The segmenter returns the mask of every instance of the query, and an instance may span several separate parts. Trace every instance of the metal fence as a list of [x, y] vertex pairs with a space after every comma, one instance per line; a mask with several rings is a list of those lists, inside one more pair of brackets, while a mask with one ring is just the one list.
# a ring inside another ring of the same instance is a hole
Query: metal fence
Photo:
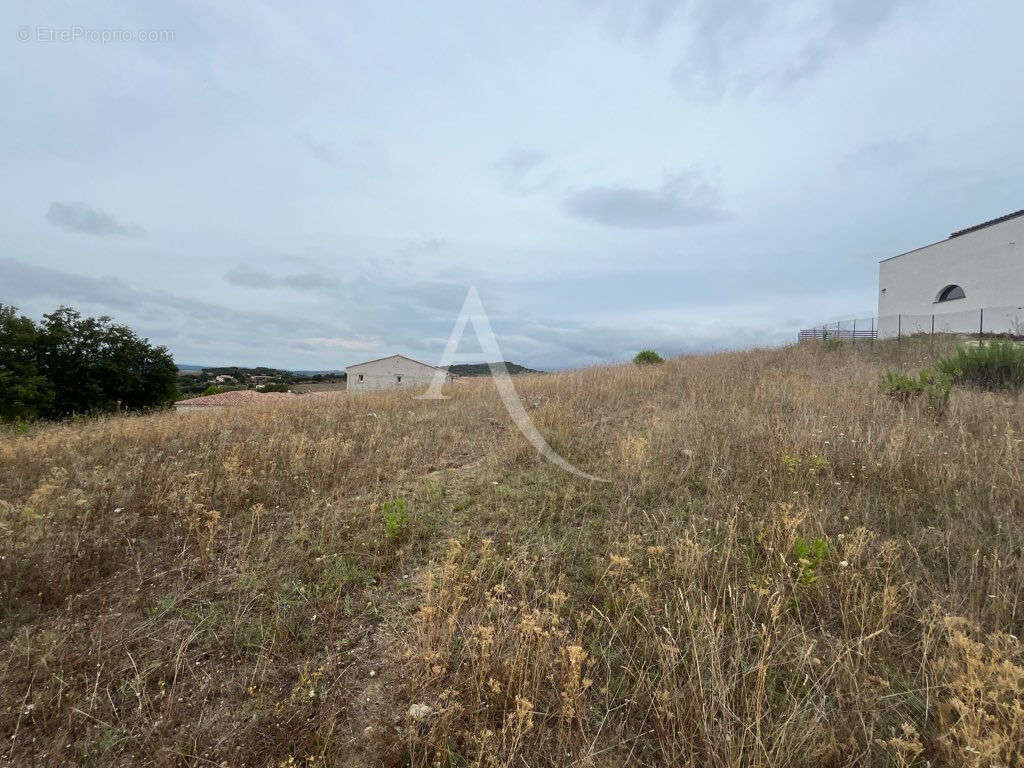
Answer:
[[1003, 337], [1024, 339], [1024, 305], [1018, 306], [990, 307], [952, 312], [939, 312], [928, 314], [901, 314], [837, 321], [799, 330], [798, 341], [832, 339], [868, 340], [894, 338], [898, 339], [906, 336], [944, 334], [984, 337]]
[[870, 328], [863, 327], [859, 329], [855, 326], [857, 321], [847, 321], [853, 323], [853, 327], [843, 328], [839, 322], [818, 327], [799, 330], [798, 341], [813, 340], [822, 340], [831, 338], [856, 340], [861, 339], [877, 339], [877, 331], [873, 318], [869, 318]]

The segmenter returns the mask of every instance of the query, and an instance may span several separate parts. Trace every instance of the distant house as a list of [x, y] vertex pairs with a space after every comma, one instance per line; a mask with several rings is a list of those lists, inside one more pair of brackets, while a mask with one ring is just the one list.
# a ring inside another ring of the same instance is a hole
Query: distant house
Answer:
[[444, 373], [446, 382], [450, 380], [450, 374], [443, 369], [397, 354], [346, 367], [347, 391], [365, 391], [428, 387], [438, 371]]
[[953, 233], [946, 239], [881, 261], [879, 265], [878, 331], [881, 338], [931, 332], [966, 333], [1021, 333], [1024, 325], [1024, 209]]
[[227, 374], [223, 374], [215, 376], [215, 383], [220, 384], [232, 384], [237, 383], [236, 377]]

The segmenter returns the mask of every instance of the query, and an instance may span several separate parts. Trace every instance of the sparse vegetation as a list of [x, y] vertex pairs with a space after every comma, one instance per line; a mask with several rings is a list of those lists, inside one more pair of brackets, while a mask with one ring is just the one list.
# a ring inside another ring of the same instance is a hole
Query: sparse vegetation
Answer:
[[915, 376], [893, 371], [887, 371], [882, 378], [881, 387], [882, 391], [893, 398], [904, 402], [909, 402], [922, 396], [930, 408], [940, 412], [945, 406], [949, 397], [951, 386], [951, 380], [949, 376], [938, 373], [928, 368], [924, 368]]
[[[613, 482], [590, 485], [541, 460], [511, 425], [490, 380], [462, 382], [444, 403], [415, 400], [400, 392], [255, 409], [117, 417], [6, 430], [0, 443], [0, 722], [2, 759], [13, 765], [450, 766], [1014, 766], [1024, 761], [1024, 558], [1024, 399], [1018, 391], [953, 387], [942, 420], [879, 393], [879, 375], [895, 364], [895, 345], [847, 345], [826, 359], [817, 344], [521, 378], [516, 385], [541, 431], [566, 459]], [[903, 340], [904, 366], [931, 367], [927, 345]]]
[[927, 367], [921, 369], [916, 376], [894, 371], [886, 371], [881, 382], [882, 391], [896, 399], [907, 403], [923, 395], [929, 407], [936, 411], [943, 411], [948, 401], [952, 384], [968, 385], [990, 390], [1019, 389], [1024, 385], [1024, 349], [1010, 341], [995, 341], [974, 346], [959, 346], [951, 354], [937, 359], [933, 368]]
[[967, 384], [989, 389], [1019, 388], [1024, 386], [1024, 347], [1011, 341], [990, 341], [971, 346], [960, 346], [953, 355], [939, 360], [936, 367], [940, 375], [944, 376], [954, 383]]

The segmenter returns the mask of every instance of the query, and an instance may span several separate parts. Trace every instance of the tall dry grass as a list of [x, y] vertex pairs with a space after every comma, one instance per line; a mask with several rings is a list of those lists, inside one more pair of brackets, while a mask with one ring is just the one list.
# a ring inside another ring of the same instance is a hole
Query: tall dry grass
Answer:
[[1024, 621], [1024, 404], [1019, 396], [956, 389], [945, 412], [888, 400], [877, 389], [882, 367], [927, 358], [930, 347], [910, 340], [898, 351], [884, 344], [826, 350], [816, 345], [681, 359], [650, 367], [614, 367], [516, 380], [540, 431], [565, 458], [611, 483], [586, 484], [541, 461], [512, 427], [489, 381], [461, 382], [446, 403], [414, 401], [406, 393], [313, 401], [261, 411], [167, 414], [54, 425], [0, 440], [0, 529], [3, 626], [0, 636], [0, 760], [19, 765], [662, 765], [667, 766], [1020, 765], [1024, 759], [1024, 650], [1018, 640]]

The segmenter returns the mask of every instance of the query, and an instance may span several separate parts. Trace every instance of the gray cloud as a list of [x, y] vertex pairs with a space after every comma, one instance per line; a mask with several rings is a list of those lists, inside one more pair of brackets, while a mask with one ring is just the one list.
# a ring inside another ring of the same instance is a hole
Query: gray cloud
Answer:
[[680, 11], [683, 4], [676, 0], [648, 0], [638, 27], [638, 35], [643, 38], [655, 35]]
[[832, 0], [824, 29], [806, 41], [794, 64], [783, 70], [780, 77], [781, 84], [785, 86], [797, 83], [816, 74], [833, 59], [847, 50], [863, 45], [878, 33], [900, 5], [908, 4], [917, 0]]
[[59, 302], [78, 302], [134, 312], [152, 311], [155, 316], [166, 317], [168, 309], [180, 313], [181, 320], [200, 323], [238, 323], [240, 334], [249, 334], [242, 326], [276, 332], [302, 330], [316, 332], [336, 330], [333, 326], [300, 318], [282, 317], [262, 312], [231, 309], [223, 306], [162, 291], [137, 289], [115, 277], [92, 277], [54, 269], [29, 265], [15, 259], [0, 258], [0, 282], [11, 297], [4, 303], [13, 303], [25, 299], [47, 299]]
[[748, 52], [771, 13], [771, 5], [753, 0], [737, 0], [731, 3], [720, 3], [713, 0], [705, 0], [692, 7], [691, 18], [693, 26], [687, 54], [673, 72], [673, 78], [679, 86], [696, 91], [699, 95], [711, 98], [722, 98], [729, 90], [750, 91], [753, 78], [767, 76], [763, 71], [752, 70], [747, 62]]
[[689, 0], [640, 0], [630, 3], [619, 0], [583, 0], [583, 4], [606, 15], [608, 29], [615, 38], [619, 40], [633, 38], [645, 42], [660, 33], [673, 17], [686, 10]]
[[316, 139], [308, 135], [302, 136], [302, 145], [311, 156], [320, 161], [330, 165], [336, 165], [341, 162], [341, 158], [333, 146], [325, 142]]
[[920, 0], [833, 0], [831, 4], [831, 30], [842, 42], [859, 44], [868, 41], [889, 19], [899, 6], [911, 4]]
[[[34, 266], [11, 258], [0, 258], [0, 302], [15, 305], [29, 313], [53, 310], [58, 304], [70, 304], [91, 312], [111, 310], [119, 322], [127, 322], [148, 336], [164, 330], [154, 341], [193, 350], [210, 349], [217, 358], [213, 362], [236, 359], [243, 356], [250, 361], [265, 359], [268, 347], [291, 348], [296, 338], [306, 336], [341, 337], [348, 329], [303, 316], [285, 316], [259, 311], [232, 308], [163, 291], [138, 289], [115, 277], [91, 277], [61, 270]], [[176, 318], [173, 330], [168, 332], [167, 317]]]
[[[0, 254], [18, 259], [22, 268], [1, 267], [0, 297], [36, 314], [68, 301], [92, 314], [107, 313], [168, 345], [185, 362], [267, 363], [296, 368], [331, 368], [380, 351], [436, 359], [470, 284], [477, 285], [510, 358], [551, 368], [623, 358], [639, 344], [675, 349], [707, 331], [710, 344], [733, 345], [751, 327], [765, 339], [798, 316], [809, 324], [869, 308], [876, 298], [876, 261], [1021, 206], [1023, 108], [1015, 93], [1016, 32], [1024, 18], [1020, 0], [998, 0], [982, 15], [951, 0], [581, 0], [509, 4], [499, 17], [479, 3], [409, 4], [400, 18], [388, 18], [366, 3], [347, 4], [342, 15], [320, 0], [288, 10], [289, 24], [268, 23], [286, 4], [273, 0], [202, 20], [137, 3], [117, 9], [122, 27], [180, 29], [172, 43], [105, 47], [9, 45], [0, 83], [17, 108], [0, 121], [8, 184], [0, 187]], [[716, 175], [662, 181], [662, 171], [685, 170], [697, 159]], [[102, 28], [109, 3], [101, 2], [78, 22]], [[61, 2], [37, 0], [39, 18], [65, 15]], [[723, 217], [723, 208], [737, 213], [721, 225], [680, 228]], [[440, 47], [432, 32], [439, 24], [452, 32]]]
[[274, 275], [266, 271], [246, 266], [240, 265], [229, 271], [225, 277], [229, 283], [238, 287], [263, 290], [269, 290], [283, 288], [302, 291], [330, 290], [338, 287], [339, 283], [337, 279], [320, 273], [309, 272], [283, 275]]
[[815, 75], [837, 57], [866, 43], [882, 30], [900, 6], [913, 4], [921, 0], [827, 0], [821, 3], [803, 3], [793, 0], [773, 4], [757, 0], [735, 0], [725, 3], [714, 0], [645, 0], [630, 7], [600, 5], [612, 18], [618, 37], [629, 36], [642, 42], [665, 32], [672, 24], [683, 24], [686, 30], [685, 53], [672, 73], [674, 81], [691, 94], [716, 99], [729, 93], [748, 94], [758, 91], [771, 92], [794, 85]]
[[518, 148], [511, 150], [499, 159], [495, 164], [499, 171], [511, 175], [520, 176], [539, 166], [546, 159], [546, 155], [540, 152]]
[[145, 233], [144, 229], [134, 224], [122, 224], [107, 213], [80, 202], [51, 202], [45, 218], [53, 225], [68, 231], [99, 236], [137, 236]]
[[513, 148], [495, 162], [494, 166], [498, 173], [504, 187], [509, 191], [521, 194], [529, 194], [540, 190], [549, 185], [554, 178], [554, 171], [543, 172], [543, 167], [548, 158], [546, 154], [538, 151], [519, 148]]
[[[377, 355], [399, 351], [430, 362], [438, 359], [471, 283], [478, 285], [505, 358], [536, 367], [554, 369], [628, 359], [639, 349], [651, 346], [666, 354], [773, 343], [791, 338], [793, 324], [784, 321], [753, 323], [741, 316], [716, 311], [713, 301], [706, 311], [655, 322], [635, 313], [639, 305], [616, 306], [613, 297], [617, 288], [634, 294], [637, 284], [652, 290], [674, 284], [690, 288], [687, 299], [701, 292], [691, 284], [713, 282], [713, 276], [632, 274], [596, 281], [566, 281], [561, 286], [542, 279], [507, 283], [464, 271], [444, 278], [410, 280], [384, 275], [343, 282], [324, 304], [308, 303], [304, 311], [280, 314], [223, 306], [162, 291], [142, 290], [114, 277], [93, 277], [31, 265], [12, 259], [0, 259], [0, 302], [13, 303], [31, 315], [51, 310], [59, 303], [69, 303], [89, 313], [108, 312], [158, 343], [167, 344], [182, 363], [267, 364], [280, 367], [335, 368]], [[330, 308], [351, 306], [367, 295], [374, 301], [360, 303], [360, 311], [335, 323]], [[479, 349], [473, 333], [468, 331], [458, 351], [470, 354]], [[672, 310], [666, 288], [663, 302], [658, 296], [641, 304]], [[575, 311], [591, 312], [594, 307], [615, 307], [606, 313], [576, 317]], [[568, 304], [568, 315], [550, 310]], [[621, 310], [630, 312], [630, 322], [622, 323]]]
[[690, 171], [667, 176], [660, 188], [650, 189], [621, 186], [596, 186], [573, 193], [564, 202], [565, 211], [573, 217], [615, 227], [651, 229], [685, 227], [725, 220], [730, 216], [723, 208], [718, 190], [702, 178], [698, 173]]

